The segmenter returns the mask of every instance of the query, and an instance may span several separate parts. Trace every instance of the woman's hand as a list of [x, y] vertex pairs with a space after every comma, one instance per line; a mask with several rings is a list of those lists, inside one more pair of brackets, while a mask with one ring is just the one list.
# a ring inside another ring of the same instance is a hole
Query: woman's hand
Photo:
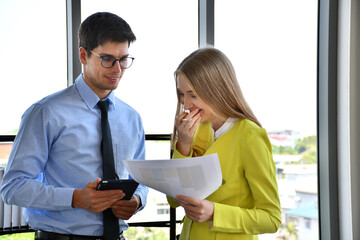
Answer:
[[200, 200], [193, 198], [180, 195], [179, 195], [173, 200], [176, 202], [181, 206], [184, 208], [186, 214], [192, 221], [199, 222], [204, 222], [208, 221], [213, 220], [214, 207], [213, 203], [207, 200]]
[[195, 109], [188, 113], [185, 111], [180, 114], [176, 117], [175, 125], [178, 133], [178, 139], [176, 147], [179, 152], [183, 155], [185, 156], [189, 156], [190, 155], [191, 145], [193, 141], [194, 133], [199, 123], [200, 123], [201, 117], [199, 113], [199, 109]]

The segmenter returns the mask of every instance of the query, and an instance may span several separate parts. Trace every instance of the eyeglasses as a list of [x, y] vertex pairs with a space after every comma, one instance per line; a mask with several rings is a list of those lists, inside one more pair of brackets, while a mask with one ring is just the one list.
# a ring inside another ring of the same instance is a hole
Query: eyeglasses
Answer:
[[101, 57], [101, 63], [102, 67], [106, 68], [110, 68], [114, 66], [117, 60], [122, 68], [125, 69], [130, 68], [135, 58], [133, 57], [128, 56], [121, 58], [117, 59], [114, 57], [110, 55], [108, 55], [102, 56], [90, 50], [90, 52], [99, 57], [100, 59]]

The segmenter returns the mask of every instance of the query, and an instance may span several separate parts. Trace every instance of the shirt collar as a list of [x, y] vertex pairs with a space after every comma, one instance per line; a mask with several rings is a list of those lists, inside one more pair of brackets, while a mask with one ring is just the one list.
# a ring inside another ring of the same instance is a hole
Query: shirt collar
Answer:
[[232, 128], [235, 124], [237, 122], [238, 118], [228, 118], [220, 128], [214, 132], [214, 136], [215, 140], [219, 138], [222, 135]]
[[[88, 86], [83, 77], [83, 74], [80, 74], [75, 81], [75, 85], [77, 90], [78, 90], [79, 94], [89, 109], [91, 109], [95, 108], [100, 99], [90, 87]], [[106, 100], [109, 101], [109, 110], [114, 110], [115, 108], [115, 96], [114, 91], [111, 91]]]

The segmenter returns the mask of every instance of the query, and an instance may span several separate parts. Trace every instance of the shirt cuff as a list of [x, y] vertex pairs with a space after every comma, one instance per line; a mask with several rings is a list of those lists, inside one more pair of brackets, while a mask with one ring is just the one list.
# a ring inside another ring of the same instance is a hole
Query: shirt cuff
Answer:
[[54, 205], [56, 209], [61, 210], [68, 209], [72, 209], [72, 203], [74, 188], [55, 188], [54, 193]]
[[139, 208], [137, 209], [135, 213], [139, 212], [140, 211], [146, 206], [147, 200], [148, 188], [146, 186], [139, 184], [140, 188], [139, 188], [133, 193], [139, 196], [141, 202]]

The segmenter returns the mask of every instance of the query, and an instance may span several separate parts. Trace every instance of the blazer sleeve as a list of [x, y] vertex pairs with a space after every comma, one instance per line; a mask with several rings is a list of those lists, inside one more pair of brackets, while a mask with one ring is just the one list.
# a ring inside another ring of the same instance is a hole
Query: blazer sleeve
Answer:
[[265, 130], [260, 128], [253, 129], [243, 136], [245, 140], [242, 144], [242, 158], [244, 161], [244, 171], [245, 177], [249, 185], [254, 204], [253, 208], [244, 208], [218, 203], [214, 203], [214, 217], [210, 231], [217, 231], [231, 233], [260, 234], [265, 233], [272, 233], [277, 231], [281, 223], [281, 212], [276, 179], [276, 170], [271, 151], [271, 145]]

